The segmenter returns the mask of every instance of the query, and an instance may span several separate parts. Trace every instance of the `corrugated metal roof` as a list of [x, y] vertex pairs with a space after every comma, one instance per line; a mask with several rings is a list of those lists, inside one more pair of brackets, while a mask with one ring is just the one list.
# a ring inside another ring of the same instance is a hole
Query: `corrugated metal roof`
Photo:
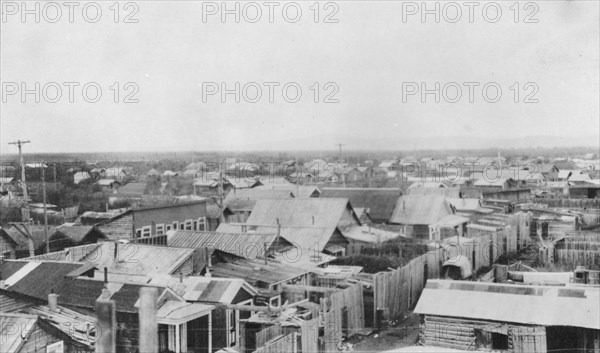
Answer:
[[226, 233], [206, 231], [198, 231], [172, 230], [167, 233], [167, 244], [172, 247], [199, 248], [213, 248], [231, 254], [250, 259], [260, 258], [264, 258], [264, 245], [265, 243], [269, 250], [277, 238], [277, 232], [268, 234], [262, 233], [244, 233], [240, 232], [236, 233]]
[[449, 205], [445, 197], [430, 195], [404, 195], [399, 198], [389, 223], [412, 225], [431, 225], [435, 224], [444, 217], [453, 214], [452, 210]]
[[568, 326], [581, 327], [600, 330], [600, 288], [594, 287], [573, 288], [561, 286], [535, 286], [458, 281], [429, 280], [421, 295], [414, 312], [419, 314], [466, 318], [547, 326]]

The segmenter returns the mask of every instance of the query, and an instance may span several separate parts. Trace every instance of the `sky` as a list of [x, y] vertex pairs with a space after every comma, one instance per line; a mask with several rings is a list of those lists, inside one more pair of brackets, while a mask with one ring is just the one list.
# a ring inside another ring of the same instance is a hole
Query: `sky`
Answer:
[[[443, 148], [475, 145], [484, 147], [534, 136], [558, 137], [587, 144], [600, 140], [599, 84], [600, 76], [600, 1], [519, 1], [475, 2], [471, 9], [462, 2], [428, 1], [428, 10], [419, 2], [386, 1], [278, 2], [227, 2], [227, 10], [218, 2], [186, 1], [120, 2], [116, 8], [113, 1], [77, 2], [70, 20], [68, 6], [39, 4], [39, 22], [17, 2], [3, 1], [0, 39], [2, 98], [0, 109], [0, 154], [17, 152], [8, 142], [28, 138], [27, 152], [47, 152], [335, 149], [338, 142], [350, 149]], [[24, 89], [35, 92], [38, 83], [39, 103], [34, 93], [22, 95]], [[28, 1], [29, 10], [35, 13], [35, 1]]]

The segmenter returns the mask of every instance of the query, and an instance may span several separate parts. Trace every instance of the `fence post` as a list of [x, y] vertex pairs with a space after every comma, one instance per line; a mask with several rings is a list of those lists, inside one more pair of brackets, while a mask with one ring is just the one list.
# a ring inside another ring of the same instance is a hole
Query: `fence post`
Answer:
[[114, 300], [110, 300], [110, 294], [107, 289], [104, 289], [101, 297], [96, 300], [95, 309], [98, 319], [98, 336], [95, 343], [95, 353], [116, 353], [116, 306]]
[[139, 351], [143, 353], [158, 353], [158, 326], [156, 318], [156, 307], [157, 289], [150, 287], [141, 287], [140, 292], [139, 325]]

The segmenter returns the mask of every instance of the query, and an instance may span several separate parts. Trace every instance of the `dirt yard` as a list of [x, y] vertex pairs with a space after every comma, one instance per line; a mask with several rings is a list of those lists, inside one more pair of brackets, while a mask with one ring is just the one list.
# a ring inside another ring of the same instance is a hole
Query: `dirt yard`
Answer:
[[418, 314], [409, 313], [401, 322], [392, 324], [388, 329], [380, 332], [374, 332], [367, 336], [355, 336], [346, 341], [345, 349], [349, 351], [362, 352], [381, 352], [393, 349], [416, 345], [418, 338], [420, 319]]

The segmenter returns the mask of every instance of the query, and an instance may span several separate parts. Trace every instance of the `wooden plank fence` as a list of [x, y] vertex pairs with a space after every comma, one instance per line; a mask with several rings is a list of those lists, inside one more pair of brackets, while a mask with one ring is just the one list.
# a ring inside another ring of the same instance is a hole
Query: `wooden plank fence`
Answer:
[[265, 346], [269, 342], [273, 340], [277, 337], [282, 335], [283, 332], [281, 324], [275, 324], [277, 325], [270, 326], [256, 333], [256, 347], [261, 347]]
[[549, 206], [547, 207], [568, 208], [600, 208], [600, 199], [564, 199], [558, 198], [556, 199], [536, 199], [535, 202], [539, 204], [544, 204]]
[[364, 329], [365, 325], [364, 311], [363, 290], [361, 284], [356, 284], [338, 292], [332, 293], [329, 299], [332, 307], [337, 307], [342, 310], [342, 314], [347, 316], [346, 324], [344, 328], [344, 332], [347, 336], [351, 336], [360, 332]]
[[521, 251], [530, 241], [531, 214], [520, 212], [513, 215], [502, 215], [492, 218], [488, 222], [493, 223], [496, 229], [491, 230], [479, 229], [469, 229], [467, 237], [455, 238], [454, 244], [446, 242], [444, 248], [429, 252], [412, 260], [408, 264], [393, 271], [381, 272], [373, 275], [374, 304], [374, 322], [377, 326], [378, 315], [382, 315], [384, 319], [393, 320], [398, 318], [415, 305], [428, 279], [442, 277], [441, 268], [444, 260], [460, 255], [467, 257], [470, 261], [474, 272], [482, 268], [492, 265], [503, 253]]
[[280, 353], [282, 352], [297, 353], [297, 332], [293, 332], [288, 335], [284, 336], [282, 335], [276, 338], [272, 341], [254, 351], [254, 353]]
[[301, 349], [302, 353], [319, 353], [319, 318], [314, 319], [305, 321], [301, 323]]

